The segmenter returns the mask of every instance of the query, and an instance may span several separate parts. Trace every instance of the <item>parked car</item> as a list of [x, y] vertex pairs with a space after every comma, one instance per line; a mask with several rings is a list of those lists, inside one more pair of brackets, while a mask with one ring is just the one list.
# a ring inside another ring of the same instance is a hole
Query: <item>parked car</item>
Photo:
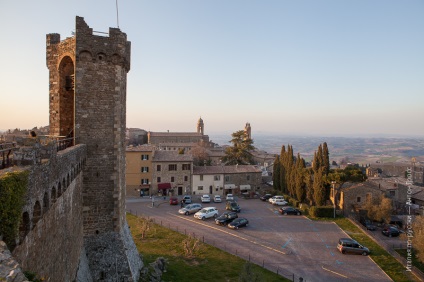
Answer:
[[364, 217], [361, 217], [360, 219], [360, 223], [367, 228], [367, 230], [375, 231], [376, 230], [376, 226], [372, 223], [372, 221]]
[[226, 196], [226, 200], [229, 201], [233, 201], [234, 199], [234, 198], [233, 194], [227, 194]]
[[288, 204], [288, 202], [283, 199], [276, 199], [271, 203], [274, 205], [284, 206]]
[[240, 212], [241, 210], [240, 206], [236, 203], [238, 202], [232, 201], [227, 201], [226, 206], [226, 210], [228, 210], [236, 212]]
[[221, 203], [222, 201], [221, 196], [219, 195], [215, 195], [213, 201], [216, 203]]
[[356, 254], [361, 254], [365, 256], [370, 254], [370, 250], [367, 248], [359, 244], [359, 243], [352, 239], [348, 238], [340, 238], [337, 247], [339, 251], [343, 254], [351, 253]]
[[215, 223], [218, 225], [226, 225], [235, 219], [238, 218], [237, 212], [236, 212], [228, 211], [230, 212], [225, 212], [215, 219]]
[[284, 196], [274, 196], [268, 199], [269, 203], [273, 204], [273, 203], [276, 199], [280, 199], [284, 200]]
[[229, 228], [234, 229], [239, 229], [240, 227], [244, 227], [248, 226], [249, 223], [247, 219], [245, 218], [237, 218], [235, 219], [227, 225]]
[[195, 204], [190, 204], [186, 206], [183, 208], [179, 209], [179, 214], [183, 214], [187, 215], [195, 213], [200, 210], [202, 209], [202, 208], [201, 204], [193, 203]]
[[190, 195], [185, 195], [182, 200], [184, 204], [190, 204], [192, 203], [192, 199]]
[[215, 219], [218, 215], [218, 210], [214, 207], [208, 207], [204, 208], [194, 214], [194, 217], [198, 219], [205, 220], [205, 219], [215, 217]]
[[176, 197], [170, 197], [169, 202], [170, 205], [178, 205], [179, 201], [178, 203], [178, 198]]
[[291, 207], [282, 207], [277, 211], [283, 215], [301, 215], [301, 211], [295, 208]]
[[272, 194], [266, 194], [262, 196], [261, 195], [260, 200], [264, 201], [268, 201], [272, 196]]
[[210, 203], [210, 196], [207, 194], [205, 194], [201, 196], [201, 202], [204, 203]]
[[401, 232], [400, 231], [398, 228], [391, 226], [390, 226], [383, 228], [382, 233], [382, 234], [389, 237], [395, 237], [399, 236]]

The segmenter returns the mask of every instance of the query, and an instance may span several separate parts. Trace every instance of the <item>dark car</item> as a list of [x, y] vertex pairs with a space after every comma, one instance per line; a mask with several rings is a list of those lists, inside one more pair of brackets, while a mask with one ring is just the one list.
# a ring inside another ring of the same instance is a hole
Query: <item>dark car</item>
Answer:
[[266, 194], [262, 196], [261, 195], [260, 200], [264, 201], [268, 201], [272, 196], [272, 194]]
[[376, 226], [372, 223], [372, 221], [363, 217], [360, 218], [360, 223], [368, 229], [366, 230], [374, 231], [376, 230]]
[[301, 215], [301, 211], [295, 208], [291, 207], [282, 207], [277, 211], [283, 215]]
[[219, 216], [219, 217], [215, 219], [215, 223], [218, 225], [226, 225], [238, 217], [238, 216], [236, 212], [229, 211], [231, 212], [225, 212]]
[[340, 238], [337, 247], [338, 250], [343, 254], [351, 253], [356, 254], [361, 254], [365, 256], [369, 254], [370, 252], [371, 251], [367, 248], [359, 244], [359, 243], [352, 239], [348, 238]]
[[169, 202], [170, 205], [178, 205], [179, 202], [177, 197], [170, 197]]
[[382, 233], [384, 235], [390, 237], [395, 237], [399, 236], [401, 232], [396, 227], [390, 226], [388, 227], [383, 228]]
[[227, 201], [226, 206], [226, 210], [228, 210], [236, 212], [240, 212], [241, 210], [240, 206], [236, 203], [238, 202], [232, 201]]
[[247, 219], [245, 218], [237, 218], [235, 219], [227, 225], [229, 228], [234, 229], [239, 229], [237, 228], [248, 226], [249, 223]]

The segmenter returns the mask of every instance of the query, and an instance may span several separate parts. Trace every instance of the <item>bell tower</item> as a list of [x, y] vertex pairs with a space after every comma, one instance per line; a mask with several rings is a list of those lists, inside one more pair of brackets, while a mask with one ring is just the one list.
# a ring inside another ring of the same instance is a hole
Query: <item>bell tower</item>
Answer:
[[200, 117], [197, 123], [197, 133], [201, 133], [201, 135], [204, 135], [204, 124], [202, 118]]

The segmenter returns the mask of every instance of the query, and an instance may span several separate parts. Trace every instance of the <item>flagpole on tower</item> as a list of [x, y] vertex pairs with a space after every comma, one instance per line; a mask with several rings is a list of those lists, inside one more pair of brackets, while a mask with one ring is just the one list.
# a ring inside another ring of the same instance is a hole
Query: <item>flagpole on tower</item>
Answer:
[[116, 0], [116, 10], [117, 24], [118, 30], [119, 28], [119, 23], [118, 8], [118, 0]]

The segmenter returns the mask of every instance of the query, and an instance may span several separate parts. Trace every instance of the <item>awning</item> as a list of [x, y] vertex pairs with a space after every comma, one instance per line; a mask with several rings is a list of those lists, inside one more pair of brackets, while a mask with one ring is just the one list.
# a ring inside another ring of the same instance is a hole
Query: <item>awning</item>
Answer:
[[251, 186], [249, 185], [240, 185], [240, 190], [250, 190], [251, 188]]
[[235, 189], [236, 188], [235, 184], [225, 184], [224, 187], [224, 189]]
[[170, 183], [159, 183], [158, 186], [158, 190], [172, 189], [170, 188], [172, 188]]

